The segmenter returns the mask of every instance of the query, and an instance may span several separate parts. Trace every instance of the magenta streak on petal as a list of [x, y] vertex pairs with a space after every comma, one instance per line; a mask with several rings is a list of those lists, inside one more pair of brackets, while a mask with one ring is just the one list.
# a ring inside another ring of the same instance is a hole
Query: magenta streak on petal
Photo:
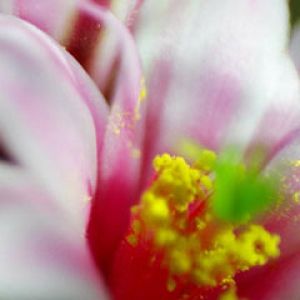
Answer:
[[[269, 147], [266, 149], [267, 154], [265, 159], [263, 163], [263, 167], [268, 165], [271, 161], [273, 159], [283, 151], [287, 147], [293, 143], [300, 135], [300, 126], [299, 122], [300, 118], [300, 114], [298, 111], [297, 103], [293, 103], [295, 107], [285, 108], [280, 110], [270, 109], [265, 115], [258, 126], [253, 138], [253, 144], [256, 143], [257, 144], [261, 143], [265, 147]], [[251, 148], [252, 146], [250, 142], [247, 152], [251, 152]]]
[[91, 60], [95, 45], [97, 44], [97, 40], [102, 29], [101, 20], [92, 17], [90, 13], [83, 9], [79, 9], [73, 26], [72, 32], [69, 36], [69, 40], [66, 47], [68, 51], [72, 54], [81, 65], [86, 68]]
[[104, 7], [107, 7], [108, 8], [111, 4], [112, 1], [110, 0], [92, 0], [93, 2], [98, 4]]
[[[98, 187], [93, 204], [88, 233], [90, 245], [97, 262], [108, 270], [115, 250], [126, 229], [129, 217], [129, 208], [136, 200], [136, 196], [139, 179], [139, 159], [137, 155], [140, 148], [142, 129], [139, 123], [139, 113], [142, 114], [142, 110], [139, 112], [139, 97], [142, 79], [138, 57], [133, 40], [128, 31], [112, 14], [104, 10], [98, 5], [86, 2], [80, 2], [80, 9], [102, 24], [106, 31], [108, 37], [112, 37], [113, 44], [106, 45], [103, 41], [91, 59], [90, 72], [95, 81], [101, 88], [111, 70], [116, 58], [119, 59], [119, 66], [117, 70], [115, 81], [109, 102], [111, 106], [111, 111], [104, 140], [104, 147], [100, 164], [100, 176], [98, 182]], [[99, 63], [103, 62], [107, 63], [107, 69], [101, 68]], [[108, 52], [103, 53], [103, 49]]]

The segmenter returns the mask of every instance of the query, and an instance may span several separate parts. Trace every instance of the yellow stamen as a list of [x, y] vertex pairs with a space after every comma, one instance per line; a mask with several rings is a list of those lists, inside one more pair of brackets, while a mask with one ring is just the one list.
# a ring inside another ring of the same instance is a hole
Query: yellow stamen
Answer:
[[153, 164], [156, 175], [155, 179], [149, 188], [144, 192], [140, 204], [133, 208], [132, 212], [133, 216], [132, 231], [127, 239], [130, 244], [134, 245], [146, 236], [152, 240], [154, 249], [158, 249], [164, 253], [163, 265], [168, 267], [170, 276], [166, 286], [169, 291], [175, 290], [177, 278], [181, 276], [202, 287], [214, 287], [218, 285], [228, 286], [228, 282], [233, 283], [220, 299], [226, 300], [237, 299], [234, 284], [234, 276], [239, 272], [245, 271], [255, 266], [261, 266], [280, 255], [279, 247], [280, 239], [278, 235], [272, 234], [260, 225], [248, 223], [241, 225], [222, 222], [215, 216], [211, 207], [211, 196], [214, 191], [214, 177], [213, 168], [217, 158], [214, 152], [202, 149], [200, 157], [192, 167], [181, 157], [173, 157], [167, 154], [155, 157]]

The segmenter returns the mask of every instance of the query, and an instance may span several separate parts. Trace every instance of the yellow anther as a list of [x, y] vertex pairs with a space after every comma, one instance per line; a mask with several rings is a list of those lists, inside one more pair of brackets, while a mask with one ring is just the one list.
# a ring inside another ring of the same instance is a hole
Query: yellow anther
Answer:
[[[201, 149], [200, 157], [195, 165], [191, 167], [182, 157], [173, 157], [167, 154], [156, 157], [153, 162], [156, 175], [152, 184], [143, 194], [140, 205], [132, 209], [133, 219], [131, 227], [131, 234], [127, 236], [127, 241], [134, 246], [146, 237], [150, 237], [154, 249], [158, 249], [164, 254], [162, 264], [170, 269], [170, 279], [166, 284], [167, 290], [172, 291], [176, 286], [176, 280], [180, 275], [202, 287], [227, 286], [228, 290], [222, 295], [222, 300], [235, 300], [234, 276], [239, 272], [249, 269], [254, 266], [263, 265], [270, 260], [279, 256], [279, 236], [270, 233], [261, 226], [245, 223], [242, 227], [238, 224], [222, 223], [215, 215], [211, 208], [211, 196], [214, 191], [214, 175], [213, 170], [216, 157], [214, 152]], [[244, 165], [237, 165], [240, 176], [244, 176]]]
[[156, 233], [155, 240], [157, 245], [160, 246], [165, 246], [170, 245], [175, 243], [177, 239], [177, 236], [176, 231], [175, 231], [171, 229], [158, 229]]
[[166, 202], [163, 198], [157, 197], [151, 193], [145, 193], [143, 198], [142, 200], [145, 207], [143, 214], [144, 212], [145, 219], [146, 219], [155, 224], [157, 223], [159, 224], [168, 222], [170, 215], [169, 207], [168, 206]]
[[164, 168], [168, 168], [171, 164], [172, 160], [172, 158], [171, 156], [167, 154], [164, 154], [160, 156], [156, 156], [153, 161], [153, 165], [156, 172], [161, 172]]
[[226, 229], [221, 231], [216, 238], [214, 246], [218, 249], [225, 249], [229, 252], [235, 251], [236, 249], [236, 237], [233, 232], [233, 228], [232, 226], [228, 226]]
[[196, 272], [197, 278], [199, 284], [205, 285], [214, 286], [220, 283], [225, 278], [229, 278], [233, 275], [235, 271], [233, 267], [230, 263], [228, 258], [229, 258], [228, 254], [225, 250], [221, 249], [212, 250], [204, 253], [198, 257], [197, 261], [198, 275]]
[[[200, 179], [200, 174], [198, 170], [192, 168], [187, 164], [183, 158], [179, 157], [172, 157], [168, 154], [164, 154], [164, 155], [156, 157], [154, 160], [154, 167], [159, 176], [153, 185], [152, 188], [155, 194], [159, 194], [164, 196], [174, 203], [175, 207], [180, 211], [185, 211], [190, 203], [192, 202], [199, 191], [199, 187], [198, 183]], [[209, 185], [208, 181], [204, 179], [205, 183]]]
[[213, 186], [213, 185], [212, 181], [210, 177], [205, 175], [203, 175], [200, 177], [200, 181], [203, 186], [205, 189], [205, 190], [209, 191], [212, 190]]
[[180, 250], [174, 249], [170, 254], [170, 260], [171, 266], [170, 264], [171, 269], [174, 274], [182, 274], [186, 273], [190, 271], [192, 266], [192, 262], [190, 256], [186, 253]]
[[238, 241], [238, 245], [240, 250], [239, 254], [239, 258], [242, 265], [249, 267], [257, 265], [264, 265], [270, 258], [274, 258], [278, 257], [280, 253], [279, 248], [280, 237], [276, 235], [272, 235], [268, 232], [261, 226], [255, 225], [251, 225], [249, 229], [241, 235]]

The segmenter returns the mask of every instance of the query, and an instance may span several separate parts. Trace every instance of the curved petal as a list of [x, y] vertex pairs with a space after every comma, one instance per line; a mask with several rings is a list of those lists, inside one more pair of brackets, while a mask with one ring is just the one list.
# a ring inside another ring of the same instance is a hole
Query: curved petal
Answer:
[[[142, 128], [137, 126], [140, 115], [140, 92], [142, 84], [140, 66], [134, 43], [129, 32], [118, 19], [95, 3], [91, 1], [73, 1], [75, 13], [72, 24], [72, 30], [61, 41], [66, 48], [86, 69], [91, 75], [111, 106], [111, 113], [107, 132], [105, 138], [105, 146], [101, 161], [101, 176], [96, 198], [102, 200], [96, 200], [91, 219], [90, 234], [93, 248], [99, 257], [103, 257], [102, 252], [111, 254], [128, 221], [129, 207], [135, 200], [135, 192], [138, 186], [139, 168], [139, 147], [141, 142]], [[78, 69], [72, 58], [68, 57], [71, 68]], [[104, 227], [104, 233], [108, 232], [107, 236], [98, 235], [99, 230]], [[36, 15], [43, 16], [46, 23], [47, 21], [46, 8], [43, 13]], [[46, 30], [50, 34], [59, 39], [52, 30]], [[30, 10], [25, 1], [20, 1], [24, 7]], [[99, 136], [99, 130], [97, 130], [98, 141], [103, 140]], [[38, 6], [43, 9], [45, 3]], [[36, 25], [41, 26], [38, 22], [33, 21]], [[25, 18], [26, 14], [20, 16]], [[46, 1], [50, 6], [50, 1]], [[118, 205], [119, 209], [115, 210]]]
[[1, 254], [0, 263], [0, 290], [1, 298], [7, 300], [36, 299], [46, 300], [55, 299], [87, 299], [91, 300], [100, 299], [108, 299], [105, 290], [94, 268], [86, 243], [84, 236], [76, 231], [54, 199], [35, 181], [22, 168], [0, 164], [0, 250]]
[[[283, 138], [299, 126], [299, 84], [297, 75], [285, 51], [288, 34], [288, 13], [286, 1], [275, 0], [252, 1], [248, 0], [210, 1], [166, 1], [161, 5], [146, 2], [141, 10], [140, 21], [137, 26], [137, 40], [145, 69], [149, 92], [146, 125], [148, 129], [145, 150], [145, 163], [147, 167], [154, 153], [163, 151], [176, 149], [182, 139], [190, 138], [217, 150], [225, 144], [232, 144], [245, 148], [251, 143], [263, 143], [267, 137], [267, 147], [272, 148], [278, 145]], [[273, 126], [281, 131], [270, 131]]]
[[99, 4], [104, 7], [109, 9], [122, 21], [128, 26], [130, 27], [133, 23], [137, 12], [140, 5], [142, 4], [143, 0], [127, 0], [123, 1], [113, 0], [91, 0], [94, 2]]
[[[0, 135], [6, 146], [17, 162], [27, 168], [55, 197], [66, 211], [76, 226], [83, 230], [88, 218], [83, 218], [83, 211], [89, 213], [89, 206], [86, 201], [94, 194], [97, 173], [97, 151], [101, 145], [96, 145], [96, 135], [102, 136], [106, 123], [107, 112], [102, 98], [95, 94], [95, 89], [85, 76], [81, 81], [68, 63], [65, 53], [51, 40], [47, 36], [31, 25], [13, 17], [0, 16], [0, 82], [1, 88], [0, 111]], [[92, 96], [99, 101], [97, 125], [95, 131], [95, 113], [91, 113]]]
[[[281, 251], [281, 258], [284, 259], [299, 252], [300, 248], [300, 240], [298, 232], [300, 217], [300, 207], [299, 203], [300, 189], [299, 178], [300, 174], [299, 153], [299, 137], [292, 147], [287, 147], [292, 149], [288, 149], [289, 151], [285, 150], [276, 160], [272, 162], [268, 168], [272, 170], [272, 172], [280, 172], [282, 187], [281, 186], [283, 200], [280, 206], [274, 208], [263, 221], [264, 225], [273, 232], [280, 235], [281, 239], [280, 247]], [[297, 156], [295, 159], [295, 152]], [[287, 161], [289, 165], [287, 167]]]
[[[139, 123], [142, 114], [141, 103], [142, 77], [137, 53], [132, 38], [124, 26], [110, 13], [101, 9], [97, 5], [84, 3], [81, 7], [82, 12], [101, 23], [103, 32], [103, 37], [96, 46], [90, 65], [90, 73], [102, 91], [107, 85], [110, 89], [106, 94], [106, 98], [110, 103], [111, 110], [104, 142], [103, 156], [101, 162], [101, 174], [98, 186], [97, 197], [92, 213], [89, 234], [92, 248], [101, 264], [109, 265], [117, 245], [125, 231], [129, 220], [129, 207], [136, 201], [140, 172], [140, 146], [142, 138], [143, 130]], [[108, 74], [111, 74], [113, 69], [115, 76], [111, 82]]]
[[76, 11], [76, 3], [80, 0], [66, 0], [62, 1], [58, 0], [47, 0], [43, 1], [31, 0], [0, 0], [0, 12], [3, 13], [15, 15], [33, 24], [53, 37], [57, 40], [62, 41], [65, 39], [69, 32], [72, 28], [72, 19], [74, 18]]
[[58, 0], [46, 0], [42, 1], [36, 0], [0, 0], [0, 12], [3, 13], [15, 15], [33, 24], [53, 37], [58, 41], [64, 45], [67, 46], [73, 35], [77, 35], [78, 31], [84, 31], [86, 36], [81, 36], [85, 43], [87, 43], [90, 35], [94, 35], [94, 30], [89, 26], [88, 30], [81, 28], [89, 24], [89, 25], [93, 25], [87, 21], [82, 23], [80, 3], [95, 3], [113, 12], [116, 17], [129, 27], [133, 25], [138, 10], [143, 0], [129, 0], [123, 1], [101, 0], [66, 0], [62, 1]]
[[[85, 1], [89, 2], [89, 0], [66, 0], [62, 1], [58, 0], [46, 0], [42, 1], [36, 0], [0, 0], [0, 12], [2, 13], [15, 15], [33, 24], [53, 37], [62, 43], [66, 42], [69, 38], [69, 35], [74, 27], [74, 23], [76, 23], [76, 16], [78, 13], [78, 3]], [[123, 22], [130, 27], [134, 21], [134, 19], [138, 9], [142, 2], [142, 0], [110, 1], [112, 0], [90, 0], [90, 1], [98, 4], [102, 7], [109, 9]]]

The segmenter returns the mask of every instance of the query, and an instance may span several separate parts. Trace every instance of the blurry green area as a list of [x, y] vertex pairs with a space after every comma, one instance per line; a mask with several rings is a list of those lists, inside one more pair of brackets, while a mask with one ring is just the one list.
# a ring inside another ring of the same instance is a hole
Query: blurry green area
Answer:
[[237, 160], [237, 154], [232, 150], [228, 151], [225, 151], [217, 160], [215, 168], [215, 192], [213, 198], [213, 212], [222, 220], [235, 223], [243, 223], [247, 222], [252, 218], [269, 208], [277, 199], [277, 191], [275, 178], [266, 177], [260, 174], [259, 167], [260, 158], [257, 156], [253, 156], [250, 165], [246, 166]]
[[291, 19], [291, 24], [294, 25], [297, 20], [300, 20], [300, 0], [290, 0], [289, 3], [290, 7]]

